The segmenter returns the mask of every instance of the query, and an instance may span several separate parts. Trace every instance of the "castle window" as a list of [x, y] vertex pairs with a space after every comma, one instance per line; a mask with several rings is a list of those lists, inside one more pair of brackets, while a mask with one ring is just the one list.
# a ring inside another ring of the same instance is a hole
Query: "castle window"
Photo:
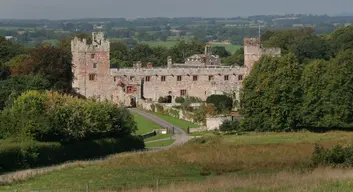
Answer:
[[181, 90], [180, 93], [181, 96], [186, 96], [187, 91], [185, 90]]
[[209, 77], [209, 81], [213, 80], [214, 79], [213, 75], [210, 75]]
[[114, 77], [114, 82], [116, 82], [116, 77]]
[[243, 80], [243, 75], [238, 75], [238, 80], [241, 81]]
[[161, 76], [161, 81], [166, 81], [166, 76]]
[[96, 74], [89, 74], [89, 80], [92, 81], [96, 80]]
[[150, 76], [146, 76], [145, 79], [146, 82], [149, 82], [150, 80]]
[[135, 77], [134, 76], [130, 76], [130, 80], [133, 80]]
[[133, 89], [132, 86], [127, 86], [126, 91], [127, 94], [129, 94], [133, 93]]
[[182, 76], [177, 76], [177, 81], [181, 81], [182, 80]]
[[94, 59], [95, 58], [95, 54], [91, 54], [91, 59]]
[[198, 76], [194, 75], [196, 76], [193, 76], [193, 81], [197, 81], [198, 80]]
[[229, 80], [229, 76], [227, 75], [225, 75], [224, 78], [225, 81], [228, 81]]
[[93, 63], [93, 68], [97, 68], [97, 63]]

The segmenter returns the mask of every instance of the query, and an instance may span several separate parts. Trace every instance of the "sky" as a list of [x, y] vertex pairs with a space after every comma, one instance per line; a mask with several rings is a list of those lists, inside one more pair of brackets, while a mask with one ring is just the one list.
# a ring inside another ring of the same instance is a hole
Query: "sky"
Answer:
[[353, 0], [0, 0], [0, 18], [25, 19], [66, 19], [89, 18], [123, 18], [150, 17], [233, 17], [266, 14], [307, 13], [316, 14], [324, 14], [333, 15], [343, 13], [353, 13]]

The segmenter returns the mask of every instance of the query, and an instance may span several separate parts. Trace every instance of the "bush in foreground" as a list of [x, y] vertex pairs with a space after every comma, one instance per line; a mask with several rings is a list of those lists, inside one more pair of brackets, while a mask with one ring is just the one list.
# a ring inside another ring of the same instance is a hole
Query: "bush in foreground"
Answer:
[[337, 165], [352, 167], [353, 165], [353, 145], [347, 146], [348, 147], [343, 147], [339, 145], [337, 145], [330, 149], [324, 149], [323, 146], [319, 145], [320, 144], [315, 144], [315, 148], [313, 153], [312, 156], [312, 161], [314, 165], [324, 165], [339, 166]]
[[65, 95], [63, 95], [53, 92], [48, 92], [28, 91], [20, 96], [14, 101], [12, 106], [4, 109], [0, 115], [0, 132], [4, 138], [14, 137], [21, 138], [29, 137], [39, 141], [43, 141], [69, 143], [79, 141], [106, 138], [118, 138], [130, 135], [136, 131], [137, 127], [133, 117], [125, 108], [121, 108], [109, 102], [97, 102], [90, 100], [84, 100]]
[[225, 121], [224, 121], [220, 127], [219, 126], [220, 131], [224, 132], [239, 131], [240, 131], [241, 127], [239, 121], [235, 120], [236, 121], [227, 120]]
[[127, 137], [116, 139], [108, 138], [104, 139], [78, 142], [69, 144], [61, 144], [57, 142], [40, 142], [29, 140], [18, 142], [11, 141], [9, 142], [0, 141], [0, 172], [5, 172], [17, 170], [42, 166], [47, 166], [73, 160], [79, 160], [96, 158], [111, 154], [128, 151], [139, 150], [144, 149], [145, 146], [142, 138], [133, 136], [125, 136]]

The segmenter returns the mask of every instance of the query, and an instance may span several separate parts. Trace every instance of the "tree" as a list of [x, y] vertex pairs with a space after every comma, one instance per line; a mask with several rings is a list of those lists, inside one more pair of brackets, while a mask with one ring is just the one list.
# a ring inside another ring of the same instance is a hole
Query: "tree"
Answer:
[[24, 51], [23, 47], [19, 45], [5, 39], [4, 37], [0, 36], [0, 65], [8, 61], [13, 57], [24, 52]]
[[238, 49], [235, 53], [228, 57], [223, 59], [222, 63], [224, 63], [226, 65], [234, 65], [243, 66], [244, 64], [244, 48], [239, 48], [241, 49]]
[[300, 63], [302, 63], [312, 59], [323, 59], [327, 60], [331, 58], [332, 55], [333, 57], [331, 46], [329, 41], [323, 38], [319, 37], [315, 35], [316, 36], [309, 36], [304, 38], [303, 40], [295, 42], [290, 48], [291, 52], [293, 52], [297, 57]]
[[277, 58], [279, 57], [264, 56], [260, 61], [255, 64], [253, 69], [243, 83], [243, 87], [241, 93], [240, 104], [241, 108], [240, 112], [244, 117], [244, 122], [246, 130], [272, 131], [295, 130], [300, 127], [300, 106], [302, 98], [302, 91], [299, 84], [301, 76], [301, 67], [293, 53]]
[[187, 57], [191, 56], [195, 54], [199, 54], [203, 52], [204, 45], [201, 41], [195, 40], [189, 42], [181, 41], [177, 44], [173, 46], [173, 47], [169, 49], [169, 54], [167, 54], [173, 57], [174, 62], [179, 63], [183, 63]]
[[352, 49], [353, 49], [353, 26], [346, 26], [348, 27], [343, 27], [336, 30], [330, 35], [333, 47], [333, 48], [336, 54], [343, 50]]
[[149, 60], [150, 56], [153, 55], [153, 51], [151, 47], [147, 44], [138, 44], [136, 47], [131, 50], [131, 58], [133, 62], [140, 61], [144, 64], [148, 64], [146, 63], [150, 62]]
[[126, 45], [127, 44], [125, 44], [121, 42], [114, 42], [110, 44], [110, 54], [111, 64], [112, 66], [121, 67], [125, 67], [132, 66], [130, 51]]
[[218, 55], [219, 57], [224, 58], [229, 57], [231, 55], [230, 52], [227, 51], [224, 46], [215, 46], [217, 47], [212, 47], [212, 51], [214, 55]]
[[0, 109], [2, 109], [6, 106], [11, 105], [14, 99], [19, 95], [24, 92], [28, 90], [45, 90], [50, 89], [50, 82], [43, 78], [43, 77], [36, 75], [24, 75], [20, 76], [14, 76], [2, 81], [0, 81]]
[[19, 73], [23, 75], [36, 74], [41, 75], [49, 81], [52, 89], [67, 92], [71, 92], [71, 85], [73, 76], [71, 66], [72, 66], [71, 59], [72, 57], [70, 52], [65, 49], [60, 47], [58, 48], [51, 46], [41, 46], [43, 47], [36, 48], [31, 50], [29, 56], [30, 54], [30, 59], [23, 64], [23, 68]]
[[222, 112], [229, 112], [232, 108], [233, 102], [232, 98], [229, 97], [225, 95], [211, 95], [206, 99], [206, 103], [211, 104], [213, 104], [217, 111], [217, 112], [221, 113]]

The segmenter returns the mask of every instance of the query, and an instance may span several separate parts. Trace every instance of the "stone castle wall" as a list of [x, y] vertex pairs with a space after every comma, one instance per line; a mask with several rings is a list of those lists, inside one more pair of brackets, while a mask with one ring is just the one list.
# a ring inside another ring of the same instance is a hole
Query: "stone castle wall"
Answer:
[[252, 69], [254, 64], [258, 61], [259, 61], [262, 56], [265, 55], [280, 56], [281, 54], [281, 49], [279, 48], [263, 48], [259, 39], [260, 38], [244, 38], [244, 61], [245, 75], [249, 74]]
[[109, 73], [110, 69], [110, 43], [103, 38], [103, 33], [92, 33], [93, 39], [92, 44], [87, 44], [86, 39], [81, 40], [78, 38], [76, 38], [71, 42], [73, 70], [74, 77], [72, 87], [79, 93], [87, 97], [95, 97], [102, 100], [105, 99], [112, 100], [115, 88], [113, 80]]
[[173, 102], [176, 97], [185, 96], [191, 96], [198, 97], [205, 101], [208, 96], [215, 94], [220, 94], [225, 92], [232, 93], [237, 92], [241, 87], [246, 74], [252, 69], [254, 63], [259, 60], [263, 54], [280, 55], [280, 49], [261, 49], [256, 39], [245, 39], [244, 52], [244, 67], [195, 67], [183, 68], [181, 64], [177, 66], [172, 63], [170, 56], [166, 62], [168, 67], [164, 68], [143, 68], [139, 67], [120, 69], [110, 69], [110, 45], [109, 41], [105, 40], [103, 33], [92, 33], [93, 39], [92, 44], [88, 44], [85, 39], [81, 40], [76, 38], [71, 42], [73, 69], [74, 76], [73, 87], [81, 94], [87, 97], [95, 97], [101, 100], [105, 99], [125, 105], [130, 105], [132, 100], [141, 102], [145, 99], [152, 101], [157, 101], [159, 97], [171, 97]]

